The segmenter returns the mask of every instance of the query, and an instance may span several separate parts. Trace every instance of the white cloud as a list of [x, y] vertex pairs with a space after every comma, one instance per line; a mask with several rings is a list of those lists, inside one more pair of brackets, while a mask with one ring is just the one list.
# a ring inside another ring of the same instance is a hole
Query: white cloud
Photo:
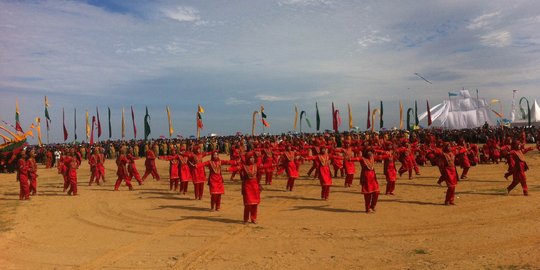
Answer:
[[230, 97], [226, 99], [225, 102], [226, 105], [235, 105], [250, 104], [251, 102], [233, 97]]
[[180, 22], [197, 22], [201, 20], [200, 15], [199, 17], [199, 12], [197, 9], [190, 7], [182, 6], [178, 6], [177, 8], [171, 9], [163, 10], [163, 12], [167, 17]]
[[469, 29], [473, 30], [488, 27], [489, 25], [493, 23], [494, 19], [495, 19], [500, 16], [500, 11], [496, 11], [498, 12], [487, 13], [489, 14], [484, 14], [474, 19], [467, 27], [467, 29]]
[[294, 100], [297, 98], [293, 97], [280, 96], [264, 95], [256, 95], [255, 97], [260, 100], [263, 101], [287, 101]]
[[277, 2], [280, 5], [303, 6], [307, 6], [322, 5], [328, 5], [333, 3], [333, 1], [329, 0], [281, 0]]
[[390, 42], [393, 40], [387, 35], [381, 35], [380, 36], [379, 31], [372, 31], [371, 33], [364, 35], [364, 36], [357, 39], [357, 43], [362, 47], [367, 47], [371, 45], [385, 43]]
[[480, 37], [481, 43], [486, 46], [493, 47], [505, 47], [511, 45], [512, 41], [512, 39], [511, 34], [507, 31], [502, 31], [500, 32], [495, 32], [489, 33]]

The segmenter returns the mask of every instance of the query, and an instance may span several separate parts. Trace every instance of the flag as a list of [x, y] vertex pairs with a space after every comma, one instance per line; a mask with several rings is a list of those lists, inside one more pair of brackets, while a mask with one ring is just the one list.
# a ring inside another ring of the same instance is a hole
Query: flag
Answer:
[[353, 127], [353, 117], [350, 104], [348, 104], [348, 108], [349, 122], [349, 129], [352, 129]]
[[400, 113], [399, 120], [399, 129], [402, 130], [403, 128], [403, 106], [401, 101], [400, 99], [399, 106], [399, 115]]
[[258, 111], [254, 111], [252, 115], [252, 131], [251, 135], [254, 136], [255, 132], [256, 122], [256, 117], [259, 112]]
[[515, 94], [517, 91], [518, 90], [513, 90], [512, 106], [511, 109], [510, 118], [511, 122], [514, 122], [515, 118]]
[[41, 132], [40, 123], [41, 119], [38, 117], [37, 116], [35, 120], [36, 124], [36, 128], [38, 135], [38, 145], [41, 146], [42, 146]]
[[301, 111], [300, 116], [300, 132], [302, 132], [302, 120], [304, 116], [306, 116], [305, 121], [306, 119], [306, 123], [307, 123], [309, 128], [311, 128], [311, 124], [308, 118], [307, 117], [306, 113], [305, 111]]
[[432, 125], [432, 121], [430, 109], [429, 102], [430, 101], [426, 100], [427, 108], [428, 125], [428, 127]]
[[174, 131], [171, 118], [170, 110], [168, 106], [166, 106], [166, 110], [168, 119], [169, 131], [169, 136], [172, 137], [172, 135], [174, 132]]
[[204, 113], [204, 109], [199, 103], [198, 105], [198, 110], [197, 108], [196, 118], [197, 134], [197, 138], [200, 138], [200, 130], [204, 127], [202, 119], [202, 113]]
[[68, 137], [68, 132], [65, 125], [65, 115], [64, 108], [62, 108], [63, 116], [63, 129], [64, 141], [66, 141]]
[[90, 122], [89, 117], [88, 110], [86, 110], [85, 118], [86, 120], [86, 140], [88, 143], [90, 136]]
[[375, 108], [372, 113], [372, 121], [373, 125], [371, 127], [371, 131], [374, 132], [375, 128], [375, 124], [374, 126], [375, 121], [375, 117], [378, 113], [380, 118], [380, 110], [377, 108]]
[[458, 94], [453, 92], [448, 92], [449, 97], [456, 96], [458, 96]]
[[416, 127], [419, 126], [418, 110], [417, 109], [417, 102], [415, 99], [415, 106], [414, 110], [415, 116], [415, 125]]
[[125, 137], [125, 120], [124, 111], [124, 107], [122, 107], [122, 111], [121, 126], [121, 136], [123, 140]]
[[134, 139], [138, 138], [137, 137], [137, 130], [134, 117], [134, 111], [132, 105], [131, 108], [131, 113], [132, 119], [133, 129]]
[[320, 129], [320, 116], [318, 108], [318, 105], [316, 101], [316, 130], [319, 131]]
[[51, 120], [49, 115], [48, 106], [49, 106], [47, 97], [45, 95], [45, 102], [44, 100], [45, 106], [45, 115], [46, 121], [47, 131], [49, 131], [49, 123]]
[[260, 111], [261, 115], [261, 119], [263, 124], [265, 127], [269, 127], [270, 125], [266, 120], [267, 116], [264, 112], [264, 108], [262, 104], [261, 106], [261, 110]]
[[91, 130], [90, 141], [90, 145], [93, 145], [94, 143], [94, 129], [96, 118], [96, 116], [92, 116]]
[[98, 107], [96, 107], [97, 121], [97, 134], [99, 139], [102, 133], [101, 125], [100, 120], [99, 114]]
[[144, 117], [144, 138], [146, 141], [151, 132], [150, 123], [149, 124], [150, 118], [150, 114], [149, 116], [147, 105], [146, 108], [146, 113]]
[[379, 118], [380, 122], [380, 128], [382, 129], [384, 125], [383, 114], [383, 103], [381, 99], [380, 104], [380, 111], [379, 115], [380, 119]]
[[198, 108], [198, 112], [201, 113], [205, 113], [204, 109], [199, 103]]
[[16, 101], [16, 113], [15, 117], [16, 123], [16, 131], [23, 133], [24, 133], [24, 132], [20, 124], [20, 115], [18, 103], [18, 98]]
[[411, 128], [410, 124], [411, 118], [410, 120], [411, 116], [410, 115], [413, 111], [412, 107], [411, 109], [410, 107], [407, 111], [407, 130], [409, 130], [410, 132]]
[[76, 131], [77, 127], [77, 123], [76, 118], [77, 120], [76, 113], [76, 108], [74, 108], [74, 139], [76, 142], [77, 138], [77, 133]]
[[294, 124], [293, 129], [295, 132], [297, 128], [298, 114], [298, 109], [296, 104], [295, 107], [295, 113]]
[[108, 122], [109, 126], [108, 124], [109, 128], [109, 140], [112, 136], [112, 132], [111, 117], [111, 111], [109, 106], [108, 109]]
[[367, 124], [366, 129], [370, 129], [371, 127], [370, 117], [371, 117], [370, 103], [368, 100], [368, 104], [367, 119]]
[[497, 99], [493, 99], [489, 102], [492, 104], [500, 102], [501, 101]]
[[331, 113], [332, 117], [332, 127], [335, 132], [339, 132], [337, 130], [337, 120], [335, 116], [335, 109], [333, 101], [332, 103], [332, 115]]

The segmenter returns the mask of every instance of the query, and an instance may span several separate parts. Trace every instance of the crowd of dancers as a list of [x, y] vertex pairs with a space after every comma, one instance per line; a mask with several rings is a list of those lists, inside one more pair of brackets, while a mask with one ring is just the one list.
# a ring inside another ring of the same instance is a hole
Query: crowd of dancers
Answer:
[[[244, 210], [244, 222], [257, 222], [257, 213], [263, 187], [263, 175], [265, 185], [272, 185], [274, 177], [284, 174], [287, 179], [285, 190], [293, 192], [300, 166], [310, 166], [307, 175], [318, 179], [321, 187], [321, 200], [329, 200], [334, 178], [344, 178], [344, 187], [352, 187], [355, 177], [359, 177], [366, 213], [375, 213], [380, 192], [375, 163], [382, 163], [381, 169], [386, 181], [385, 195], [393, 196], [396, 192], [396, 180], [402, 176], [412, 179], [421, 173], [420, 167], [429, 165], [438, 167], [440, 174], [437, 183], [441, 185], [445, 182], [447, 189], [444, 205], [455, 205], [455, 191], [460, 179], [467, 179], [471, 168], [479, 164], [504, 162], [509, 166], [504, 178], [512, 177], [512, 182], [506, 189], [508, 194], [520, 183], [524, 195], [529, 195], [525, 172], [529, 169], [524, 154], [535, 148], [525, 146], [526, 140], [525, 131], [518, 133], [509, 133], [504, 136], [487, 138], [484, 144], [475, 144], [463, 136], [448, 141], [436, 133], [424, 132], [419, 137], [417, 133], [400, 132], [353, 134], [317, 134], [293, 136], [228, 137], [225, 148], [216, 146], [215, 141], [173, 140], [146, 142], [142, 141], [120, 142], [111, 147], [111, 142], [98, 143], [92, 146], [87, 145], [73, 146], [66, 145], [40, 149], [46, 169], [55, 165], [64, 182], [63, 191], [70, 195], [78, 195], [77, 171], [83, 160], [87, 160], [90, 168], [90, 177], [88, 185], [101, 185], [105, 180], [105, 163], [108, 158], [115, 159], [117, 169], [114, 190], [118, 192], [123, 182], [129, 190], [133, 190], [132, 179], [142, 186], [149, 176], [158, 181], [162, 180], [156, 167], [156, 160], [161, 160], [169, 163], [168, 177], [170, 190], [185, 195], [188, 191], [189, 182], [193, 183], [194, 199], [202, 200], [205, 183], [209, 186], [211, 211], [220, 211], [222, 197], [225, 192], [223, 172], [230, 172], [230, 180], [235, 181], [237, 174], [241, 181]], [[36, 149], [29, 148], [18, 153], [17, 166], [17, 179], [20, 184], [20, 200], [26, 200], [37, 193], [37, 174]], [[145, 172], [141, 178], [135, 163], [142, 153], [145, 160]], [[220, 158], [220, 153], [229, 155], [226, 159]], [[358, 176], [356, 170], [357, 166], [361, 169]], [[458, 166], [463, 170], [458, 173]]]

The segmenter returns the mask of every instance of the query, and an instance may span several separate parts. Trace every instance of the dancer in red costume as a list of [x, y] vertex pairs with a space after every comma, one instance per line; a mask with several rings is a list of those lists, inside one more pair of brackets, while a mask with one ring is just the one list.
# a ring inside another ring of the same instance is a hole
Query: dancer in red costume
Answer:
[[159, 181], [160, 177], [157, 171], [155, 163], [156, 155], [153, 150], [149, 147], [146, 152], [145, 168], [145, 172], [142, 178], [142, 181], [145, 181], [147, 177], [151, 174], [153, 178], [157, 181]]
[[507, 188], [507, 194], [511, 193], [510, 192], [518, 183], [522, 185], [523, 195], [528, 196], [528, 189], [526, 181], [526, 177], [525, 173], [529, 168], [525, 160], [524, 154], [535, 148], [529, 148], [522, 150], [518, 141], [514, 141], [512, 144], [512, 150], [510, 151], [509, 166], [509, 172], [511, 173], [513, 181]]
[[127, 157], [128, 161], [127, 168], [129, 181], [131, 182], [132, 179], [135, 179], [138, 183], [139, 185], [143, 185], [143, 182], [137, 169], [135, 161], [139, 158], [134, 155], [134, 149], [130, 148], [126, 157]]
[[29, 188], [30, 195], [36, 195], [37, 191], [37, 163], [35, 159], [36, 153], [35, 155], [35, 150], [31, 149], [29, 154], [28, 161], [27, 159], [28, 169], [29, 179], [30, 183]]
[[179, 156], [176, 152], [176, 148], [172, 148], [171, 151], [171, 155], [165, 156], [160, 156], [159, 159], [169, 161], [169, 171], [170, 187], [170, 191], [174, 190], [175, 191], [179, 190], [178, 189], [180, 176], [179, 173]]
[[117, 170], [117, 177], [118, 177], [114, 187], [114, 191], [118, 191], [119, 188], [123, 180], [126, 184], [128, 186], [129, 190], [133, 190], [133, 189], [129, 176], [127, 168], [127, 165], [129, 161], [126, 155], [126, 149], [127, 148], [123, 147], [120, 149], [120, 153], [118, 156], [116, 160]]
[[221, 197], [224, 192], [224, 186], [222, 172], [222, 165], [229, 165], [237, 163], [233, 161], [224, 160], [220, 160], [219, 155], [216, 151], [212, 155], [211, 160], [201, 163], [197, 166], [205, 167], [209, 167], [209, 172], [208, 183], [210, 191], [211, 197], [211, 210], [219, 211], [221, 207]]
[[29, 176], [28, 170], [29, 172], [28, 164], [26, 158], [26, 150], [22, 150], [19, 154], [19, 158], [17, 162], [17, 181], [19, 181], [20, 188], [19, 199], [22, 200], [29, 200], [30, 198], [29, 185], [29, 179], [28, 174]]

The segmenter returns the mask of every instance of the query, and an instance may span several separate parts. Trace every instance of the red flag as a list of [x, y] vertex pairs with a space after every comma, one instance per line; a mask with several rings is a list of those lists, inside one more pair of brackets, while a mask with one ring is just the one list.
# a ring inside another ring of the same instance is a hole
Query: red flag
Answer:
[[133, 123], [134, 139], [136, 139], [137, 131], [135, 122], [134, 117], [134, 111], [132, 105], [131, 107], [132, 123]]
[[92, 121], [91, 132], [90, 141], [90, 145], [93, 145], [94, 143], [94, 129], [96, 118], [95, 116], [92, 116]]
[[367, 120], [367, 129], [370, 129], [371, 127], [370, 117], [371, 117], [370, 107], [370, 103], [368, 100], [368, 105]]
[[99, 112], [97, 107], [96, 106], [97, 120], [97, 134], [99, 139], [102, 133], [102, 131], [100, 121]]
[[430, 101], [426, 100], [427, 105], [427, 109], [428, 123], [428, 128], [432, 123], [432, 121], [430, 109], [429, 102]]
[[334, 112], [333, 119], [334, 117], [335, 126], [334, 128], [335, 132], [339, 132], [339, 126], [341, 125], [341, 121], [340, 112], [339, 110], [335, 110]]
[[68, 137], [68, 132], [65, 125], [65, 118], [64, 107], [63, 110], [63, 127], [64, 141], [66, 141]]

